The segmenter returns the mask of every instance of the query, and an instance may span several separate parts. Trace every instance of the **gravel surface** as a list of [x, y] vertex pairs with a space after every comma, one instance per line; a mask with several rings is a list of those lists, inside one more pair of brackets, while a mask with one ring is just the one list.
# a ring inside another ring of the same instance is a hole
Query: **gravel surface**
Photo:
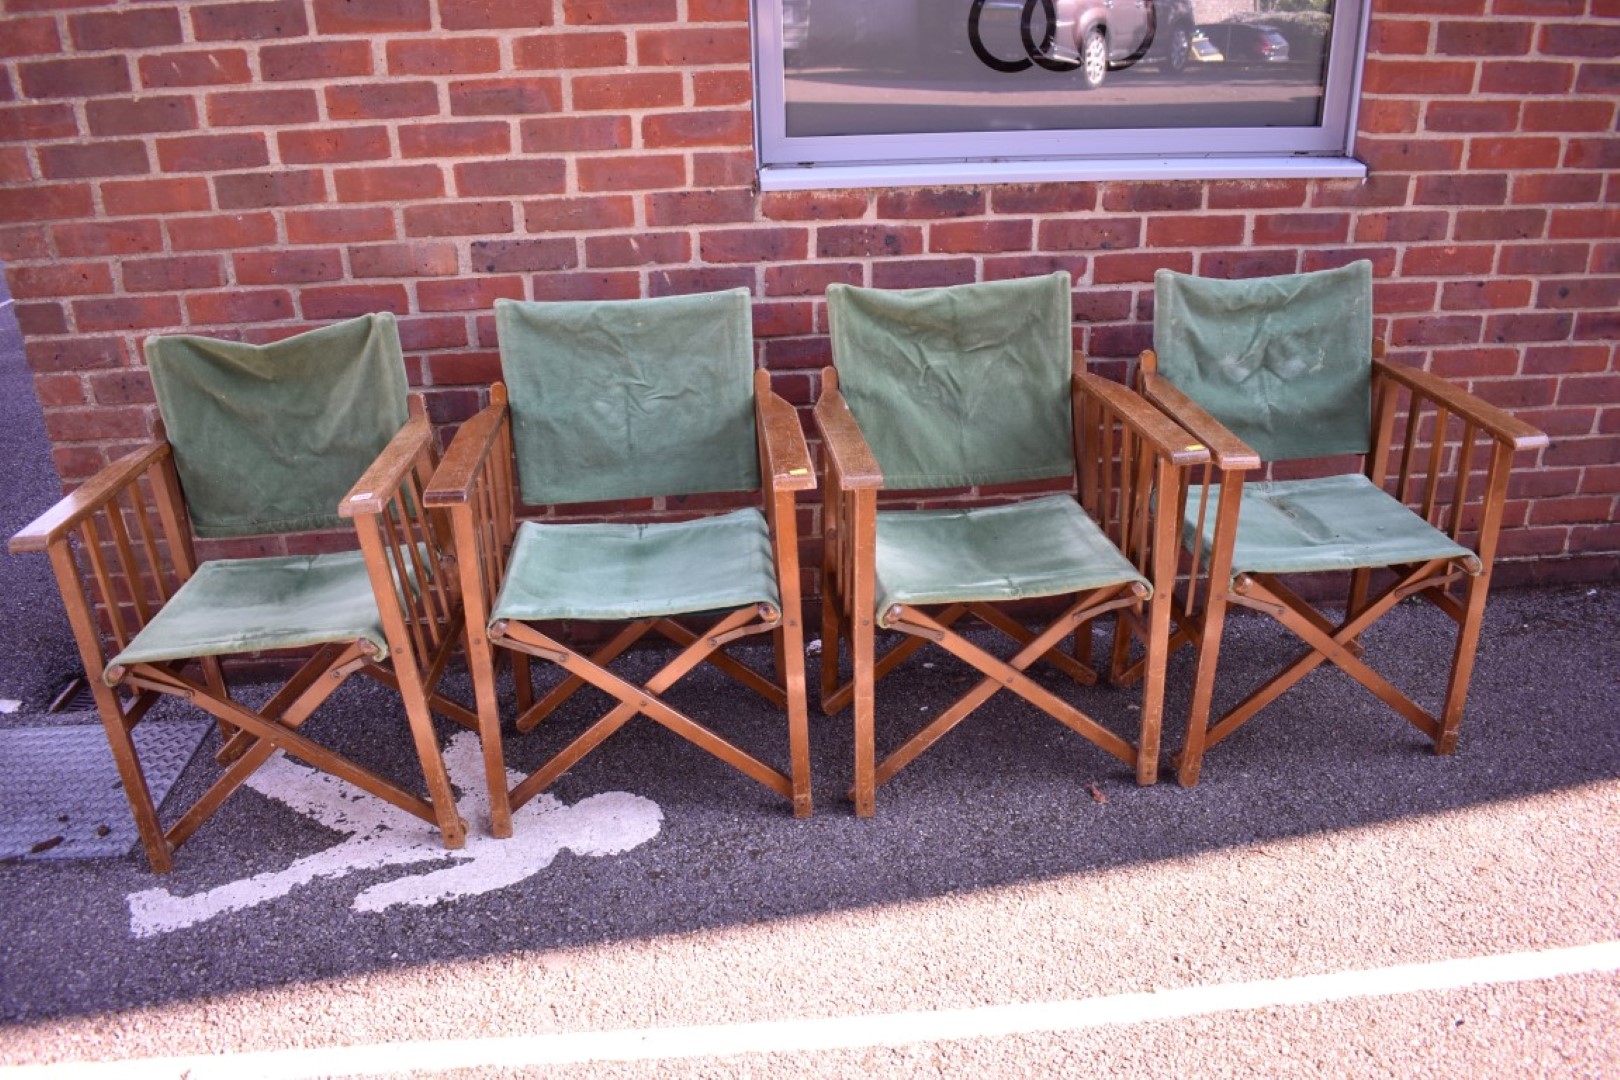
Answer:
[[[10, 556], [0, 546], [0, 642], [6, 655], [0, 662], [5, 678], [0, 687], [0, 698], [19, 700], [33, 708], [43, 708], [57, 689], [81, 667], [58, 592], [44, 556]], [[41, 411], [23, 355], [21, 334], [0, 272], [0, 460], [6, 463], [6, 484], [0, 495], [0, 536], [8, 538], [51, 505], [62, 493], [50, 455]]]

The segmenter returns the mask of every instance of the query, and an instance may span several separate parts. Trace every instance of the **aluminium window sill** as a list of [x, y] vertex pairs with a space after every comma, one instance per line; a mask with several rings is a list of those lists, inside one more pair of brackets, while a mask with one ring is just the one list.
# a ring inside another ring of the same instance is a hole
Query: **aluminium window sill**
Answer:
[[1206, 155], [1093, 159], [996, 160], [764, 166], [758, 173], [761, 191], [795, 191], [852, 188], [927, 187], [1011, 183], [1041, 183], [1116, 180], [1364, 179], [1368, 173], [1365, 163], [1345, 156], [1279, 155], [1230, 156]]

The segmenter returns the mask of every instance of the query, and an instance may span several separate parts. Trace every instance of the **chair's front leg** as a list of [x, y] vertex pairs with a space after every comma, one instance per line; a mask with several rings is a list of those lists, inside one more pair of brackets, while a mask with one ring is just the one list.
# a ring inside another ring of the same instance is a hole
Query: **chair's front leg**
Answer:
[[[172, 869], [174, 842], [164, 834], [130, 733], [147, 709], [138, 703], [126, 710], [115, 690], [102, 679], [108, 660], [96, 607], [106, 615], [115, 653], [141, 630], [149, 616], [192, 576], [196, 562], [170, 446], [160, 435], [157, 440], [133, 451], [104, 468], [13, 536], [8, 545], [12, 553], [44, 553], [50, 561], [84, 670], [105, 729], [142, 844], [154, 873]], [[90, 567], [82, 577], [74, 546]], [[236, 728], [221, 723], [222, 736], [229, 738]], [[154, 510], [159, 528], [153, 528]]]
[[1479, 533], [1478, 554], [1481, 564], [1479, 573], [1469, 579], [1463, 616], [1460, 621], [1451, 674], [1442, 711], [1439, 736], [1436, 741], [1436, 753], [1446, 755], [1455, 750], [1472, 672], [1506, 499], [1511, 461], [1517, 446], [1504, 439], [1493, 443]]
[[1481, 573], [1468, 580], [1464, 616], [1458, 627], [1458, 635], [1440, 721], [1440, 732], [1435, 744], [1435, 753], [1447, 756], [1455, 751], [1472, 673], [1489, 585], [1490, 567], [1487, 563]]
[[852, 794], [857, 817], [871, 817], [875, 812], [875, 597], [876, 493], [871, 489], [852, 493], [848, 526], [850, 534], [848, 575], [846, 584], [851, 615], [850, 635], [853, 671], [854, 751], [854, 784]]
[[[458, 505], [451, 508], [451, 517], [464, 580], [463, 591], [466, 614], [465, 634], [467, 663], [473, 686], [489, 801], [491, 836], [508, 839], [512, 834], [512, 805], [509, 797], [495, 676], [495, 655], [488, 628], [488, 616], [478, 572], [477, 526], [472, 505]], [[527, 675], [527, 664], [522, 674]]]
[[170, 842], [165, 834], [132, 737], [132, 731], [124, 722], [116, 690], [105, 685], [97, 675], [91, 674], [88, 679], [139, 836], [152, 871], [160, 875], [173, 869], [173, 852], [178, 845]]
[[770, 519], [781, 604], [780, 624], [771, 632], [776, 674], [785, 698], [789, 734], [791, 797], [795, 817], [808, 817], [812, 811], [810, 748], [808, 726], [804, 635], [795, 491], [770, 484], [765, 494], [772, 508]]
[[491, 387], [490, 405], [458, 430], [422, 498], [426, 506], [449, 513], [461, 585], [467, 660], [472, 679], [490, 803], [490, 830], [498, 839], [512, 835], [512, 827], [495, 680], [495, 657], [488, 626], [490, 614], [516, 531], [510, 424], [504, 384]]
[[[1148, 630], [1144, 666], [1142, 710], [1137, 751], [1137, 782], [1143, 785], [1157, 783], [1166, 677], [1176, 574], [1180, 556], [1179, 534], [1182, 519], [1178, 512], [1155, 515], [1152, 521], [1151, 572], [1153, 592], [1148, 605]], [[1155, 488], [1161, 493], [1185, 491], [1185, 471], [1160, 457], [1156, 465]], [[1122, 621], [1126, 614], [1122, 611], [1115, 616]]]
[[1200, 777], [1201, 763], [1206, 741], [1215, 679], [1231, 585], [1231, 563], [1244, 477], [1243, 472], [1211, 469], [1211, 481], [1219, 477], [1220, 491], [1216, 515], [1215, 537], [1207, 568], [1205, 604], [1199, 622], [1197, 661], [1185, 737], [1177, 761], [1178, 783], [1185, 788], [1196, 785]]

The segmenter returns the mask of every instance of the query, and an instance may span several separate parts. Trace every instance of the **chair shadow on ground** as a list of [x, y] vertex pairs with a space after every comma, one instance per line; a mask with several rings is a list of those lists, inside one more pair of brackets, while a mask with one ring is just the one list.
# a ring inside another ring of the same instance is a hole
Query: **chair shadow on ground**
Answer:
[[[1620, 777], [1620, 735], [1612, 700], [1620, 669], [1620, 591], [1610, 587], [1497, 591], [1491, 599], [1458, 754], [1438, 758], [1426, 739], [1340, 672], [1319, 670], [1207, 756], [1202, 783], [1182, 790], [1168, 773], [1155, 787], [1138, 788], [1128, 768], [1010, 694], [1000, 694], [879, 793], [875, 818], [857, 821], [846, 798], [853, 754], [850, 715], [811, 715], [815, 816], [796, 821], [780, 798], [641, 717], [549, 790], [566, 806], [601, 792], [624, 791], [655, 802], [663, 814], [658, 834], [623, 853], [593, 858], [564, 851], [520, 881], [441, 903], [358, 912], [352, 902], [362, 889], [434, 867], [383, 866], [301, 884], [285, 896], [146, 939], [132, 935], [127, 896], [157, 886], [183, 897], [295, 863], [344, 837], [256, 792], [240, 792], [186, 848], [173, 873], [155, 878], [140, 858], [0, 867], [5, 941], [0, 1018], [8, 1022], [88, 1013], [361, 973], [380, 968], [594, 944], [905, 902], [1429, 815]], [[1367, 634], [1367, 659], [1400, 687], [1413, 687], [1450, 659], [1451, 624], [1436, 612], [1407, 603]], [[969, 669], [930, 649], [878, 686], [879, 753], [969, 684]], [[718, 674], [700, 673], [670, 693], [672, 702], [711, 717], [722, 733], [773, 761], [787, 758], [784, 720]], [[409, 741], [377, 737], [397, 711], [384, 689], [347, 686], [314, 724], [370, 765], [410, 776]], [[1298, 645], [1267, 619], [1242, 617], [1229, 624], [1216, 705], [1228, 704], [1297, 653]], [[530, 767], [601, 712], [594, 694], [580, 695], [548, 722], [549, 734], [513, 744], [512, 768]], [[1135, 722], [1136, 692], [1074, 688], [1055, 678], [1046, 684], [1124, 732]], [[1180, 742], [1193, 659], [1185, 649], [1171, 659], [1165, 733], [1168, 751]], [[191, 795], [208, 770], [193, 765], [176, 794]], [[627, 658], [630, 672], [660, 663], [657, 650]], [[766, 652], [741, 650], [744, 659], [765, 663]]]

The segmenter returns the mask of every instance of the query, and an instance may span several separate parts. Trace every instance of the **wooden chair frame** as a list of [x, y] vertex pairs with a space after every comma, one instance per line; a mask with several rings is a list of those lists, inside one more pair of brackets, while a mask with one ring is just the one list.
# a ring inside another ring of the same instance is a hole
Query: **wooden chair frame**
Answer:
[[[795, 817], [809, 816], [812, 808], [795, 493], [815, 487], [815, 478], [795, 409], [770, 389], [768, 372], [754, 371], [756, 425], [763, 501], [780, 588], [781, 610], [763, 604], [734, 611], [700, 634], [669, 617], [631, 620], [610, 640], [586, 656], [530, 624], [505, 620], [490, 625], [490, 612], [504, 576], [518, 524], [511, 418], [505, 385], [493, 385], [490, 404], [458, 432], [426, 496], [428, 505], [448, 510], [452, 519], [467, 611], [468, 649], [491, 803], [491, 831], [498, 838], [512, 835], [512, 812], [547, 787], [634, 716], [643, 714], [791, 801]], [[790, 775], [764, 763], [663, 700], [662, 695], [681, 678], [706, 660], [788, 714]], [[494, 669], [497, 646], [512, 660], [518, 709], [516, 730], [527, 733], [587, 683], [618, 699], [618, 704], [522, 781], [508, 790]], [[614, 674], [607, 665], [652, 631], [681, 647], [681, 651], [642, 686]], [[775, 681], [720, 651], [736, 639], [766, 633], [773, 635]], [[531, 656], [555, 664], [565, 672], [564, 680], [535, 701], [529, 663]]]
[[[1207, 452], [1128, 389], [1084, 371], [1084, 357], [1075, 355], [1071, 383], [1074, 452], [1080, 504], [1155, 589], [1150, 600], [1141, 584], [1122, 584], [1080, 594], [1044, 631], [1036, 633], [990, 603], [950, 603], [931, 614], [918, 607], [898, 604], [885, 621], [909, 637], [880, 656], [875, 655], [875, 564], [877, 497], [884, 486], [882, 472], [839, 389], [836, 368], [824, 368], [814, 419], [825, 449], [824, 550], [822, 592], [821, 709], [830, 716], [854, 702], [855, 778], [851, 795], [858, 817], [875, 813], [875, 791], [999, 690], [1008, 689], [1133, 768], [1141, 784], [1156, 782], [1164, 688], [1164, 666], [1178, 545], [1174, 528], [1149, 514], [1153, 498], [1179, 498], [1191, 467], [1208, 461]], [[926, 645], [934, 643], [982, 672], [985, 677], [879, 763], [875, 759], [875, 684]], [[1117, 613], [1109, 673], [1116, 683], [1145, 679], [1137, 745], [1132, 745], [1024, 674], [1035, 661], [1044, 660], [1083, 685], [1095, 684], [1089, 622], [1110, 611]], [[1004, 660], [963, 639], [952, 627], [969, 614], [1022, 646], [1010, 660]], [[844, 640], [850, 647], [853, 671], [849, 681], [839, 684], [839, 654]], [[1143, 641], [1146, 654], [1133, 665], [1129, 657], [1132, 639]], [[1073, 634], [1073, 656], [1060, 651], [1061, 640]]]
[[[380, 659], [365, 640], [322, 645], [263, 707], [253, 710], [232, 699], [219, 656], [186, 660], [118, 666], [102, 678], [108, 662], [96, 613], [99, 603], [116, 651], [122, 649], [198, 569], [190, 527], [170, 445], [163, 436], [107, 467], [12, 538], [12, 552], [44, 551], [50, 558], [97, 707], [150, 865], [158, 874], [172, 869], [174, 852], [278, 749], [343, 779], [439, 828], [447, 848], [461, 847], [465, 837], [429, 713], [430, 705], [463, 724], [476, 724], [475, 715], [436, 693], [437, 684], [462, 632], [456, 575], [446, 563], [446, 524], [422, 516], [422, 492], [436, 465], [436, 442], [419, 398], [411, 398], [411, 417], [355, 486], [338, 513], [354, 521], [382, 617], [390, 655]], [[399, 691], [429, 794], [424, 798], [305, 737], [299, 730], [316, 709], [353, 674], [364, 674]], [[224, 771], [200, 798], [166, 829], [160, 822], [132, 736], [134, 729], [163, 694], [188, 701], [217, 719], [224, 742], [216, 757]], [[415, 588], [396, 589], [395, 581], [412, 581]], [[80, 575], [80, 556], [89, 573]]]
[[[1365, 477], [1388, 490], [1394, 464], [1393, 495], [1461, 545], [1465, 531], [1478, 535], [1474, 556], [1387, 567], [1395, 576], [1380, 593], [1371, 594], [1372, 568], [1352, 571], [1345, 619], [1335, 625], [1275, 575], [1251, 573], [1230, 576], [1244, 477], [1262, 467], [1260, 456], [1159, 373], [1154, 351], [1143, 352], [1138, 377], [1142, 394], [1211, 449], [1197, 521], [1200, 536], [1205, 528], [1209, 485], [1218, 483], [1214, 541], [1205, 574], [1206, 599], [1198, 606], [1199, 559], [1196, 552], [1170, 647], [1195, 644], [1198, 656], [1186, 738], [1175, 762], [1181, 785], [1197, 784], [1204, 752], [1226, 738], [1303, 677], [1327, 661], [1339, 667], [1433, 741], [1437, 754], [1449, 754], [1455, 749], [1473, 665], [1515, 453], [1547, 446], [1547, 436], [1503, 411], [1426, 372], [1388, 363], [1383, 341], [1374, 341], [1372, 366], [1373, 444], [1363, 460]], [[1459, 627], [1443, 706], [1438, 716], [1419, 706], [1361, 660], [1360, 635], [1401, 600], [1420, 595], [1451, 618]], [[1214, 722], [1209, 719], [1226, 609], [1230, 604], [1266, 613], [1301, 638], [1307, 651]], [[1483, 486], [1476, 484], [1477, 448], [1485, 440]], [[1454, 422], [1462, 431], [1453, 444], [1449, 434]]]

